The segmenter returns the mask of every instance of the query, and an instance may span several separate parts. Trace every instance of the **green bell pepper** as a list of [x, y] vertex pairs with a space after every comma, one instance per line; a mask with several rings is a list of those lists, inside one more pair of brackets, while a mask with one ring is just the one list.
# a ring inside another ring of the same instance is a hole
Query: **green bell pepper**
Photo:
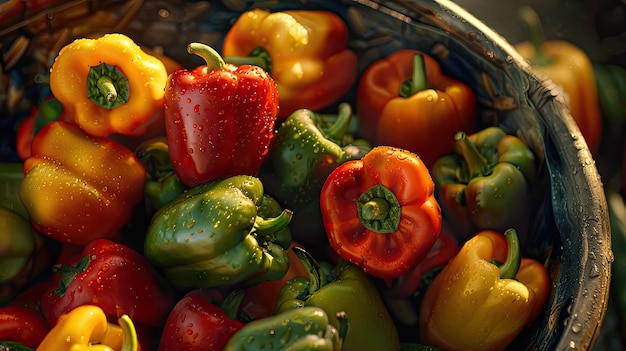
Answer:
[[315, 307], [303, 307], [303, 308], [285, 311], [275, 315], [250, 322], [232, 336], [222, 351], [271, 350], [292, 351], [301, 350], [338, 351], [342, 350], [342, 340], [347, 330], [347, 321], [341, 313], [337, 318], [342, 318], [342, 326], [339, 330], [329, 322], [329, 317], [323, 309]]
[[437, 160], [431, 169], [431, 173], [436, 189], [436, 196], [441, 206], [445, 225], [459, 241], [463, 242], [481, 229], [491, 229], [501, 231], [514, 227], [522, 239], [528, 231], [528, 219], [531, 203], [529, 194], [536, 179], [535, 155], [526, 144], [518, 138], [508, 134], [500, 127], [489, 127], [469, 136], [462, 132], [455, 133], [455, 151]]
[[294, 251], [309, 271], [309, 279], [298, 277], [292, 278], [279, 292], [276, 304], [276, 312], [280, 313], [292, 309], [298, 309], [312, 306], [322, 308], [329, 316], [331, 324], [339, 329], [341, 323], [334, 315], [343, 311], [350, 319], [350, 332], [346, 335], [342, 351], [395, 351], [400, 349], [399, 335], [395, 325], [379, 293], [372, 280], [357, 266], [342, 261], [331, 271], [320, 269], [320, 264], [307, 252], [303, 248], [295, 247]]
[[[286, 247], [276, 243], [277, 233], [287, 226], [291, 218], [291, 210], [284, 209], [278, 217], [264, 218], [259, 215], [265, 198], [263, 185], [257, 177], [244, 175], [240, 175], [199, 185], [182, 194], [158, 210], [154, 215], [148, 228], [144, 244], [144, 254], [156, 266], [161, 268], [170, 282], [178, 288], [191, 288], [223, 286], [236, 284], [249, 285], [263, 281], [280, 279], [286, 272], [289, 266], [289, 260]], [[281, 239], [281, 244], [285, 244], [287, 240]]]
[[45, 248], [44, 237], [36, 231], [29, 221], [16, 212], [8, 208], [0, 206], [0, 305], [8, 301], [30, 282], [32, 278], [43, 271], [44, 267], [47, 267], [49, 256]]
[[326, 239], [319, 208], [319, 195], [325, 179], [338, 165], [354, 157], [359, 157], [363, 152], [363, 140], [354, 141], [349, 133], [353, 119], [350, 104], [341, 103], [337, 115], [323, 115], [308, 109], [298, 109], [291, 114], [281, 123], [268, 156], [268, 163], [272, 168], [266, 177], [261, 176], [270, 193], [282, 203], [295, 211], [291, 224], [295, 239], [309, 248], [319, 247]]
[[180, 179], [175, 172], [171, 161], [166, 137], [156, 137], [147, 140], [138, 145], [135, 151], [136, 156], [142, 163], [146, 170], [146, 181], [144, 184], [144, 193], [149, 203], [155, 211], [157, 210], [184, 192], [188, 188]]
[[22, 163], [0, 163], [0, 189], [3, 196], [0, 196], [0, 205], [10, 209], [21, 215], [21, 216], [29, 220], [29, 214], [21, 201], [18, 193], [19, 185], [24, 176], [22, 169]]

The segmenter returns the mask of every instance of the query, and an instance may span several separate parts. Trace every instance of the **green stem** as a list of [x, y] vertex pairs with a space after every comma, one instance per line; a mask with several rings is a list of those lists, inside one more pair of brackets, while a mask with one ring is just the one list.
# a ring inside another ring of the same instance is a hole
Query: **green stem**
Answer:
[[490, 165], [486, 158], [484, 157], [473, 143], [467, 139], [466, 133], [459, 131], [454, 135], [455, 145], [467, 165], [468, 179], [471, 179], [480, 176], [484, 176], [488, 174], [490, 170]]
[[364, 227], [378, 233], [392, 233], [398, 230], [401, 216], [401, 206], [393, 192], [381, 184], [376, 184], [361, 194], [357, 200], [357, 208], [359, 217]]
[[517, 233], [515, 229], [507, 229], [504, 234], [507, 240], [508, 250], [506, 261], [501, 265], [499, 266], [500, 276], [501, 279], [514, 279], [516, 276], [518, 271], [521, 264], [521, 260], [520, 247], [519, 241]]
[[363, 219], [370, 220], [376, 220], [378, 221], [386, 219], [389, 215], [390, 210], [390, 206], [388, 201], [382, 198], [374, 198], [363, 205], [361, 209], [361, 214]]
[[401, 85], [399, 89], [399, 95], [406, 98], [414, 95], [428, 88], [428, 84], [427, 80], [425, 62], [424, 56], [421, 54], [415, 54], [413, 57], [413, 70], [411, 79], [404, 81]]
[[127, 77], [116, 67], [105, 63], [90, 67], [87, 77], [87, 97], [98, 106], [108, 109], [113, 109], [127, 102], [130, 96], [130, 89]]
[[219, 307], [223, 310], [230, 319], [234, 319], [237, 317], [240, 306], [243, 299], [245, 295], [245, 290], [239, 289], [235, 289], [227, 295]]
[[270, 218], [263, 218], [258, 215], [254, 227], [257, 235], [262, 236], [268, 235], [276, 232], [284, 228], [290, 223], [293, 213], [290, 209], [284, 209], [281, 214], [276, 217]]
[[530, 6], [522, 6], [519, 10], [519, 14], [520, 18], [527, 28], [529, 32], [531, 42], [535, 50], [535, 56], [530, 61], [533, 66], [547, 66], [554, 63], [553, 59], [545, 54], [542, 48], [543, 43], [545, 42], [545, 38], [541, 22], [536, 12]]
[[310, 296], [320, 289], [322, 284], [321, 281], [321, 277], [318, 263], [313, 256], [304, 249], [297, 246], [292, 248], [292, 249], [305, 268], [309, 274], [309, 287], [308, 292]]
[[207, 45], [200, 43], [190, 43], [187, 47], [188, 53], [197, 55], [204, 59], [207, 67], [209, 71], [217, 69], [221, 69], [225, 67], [225, 62], [218, 52], [211, 47]]
[[124, 314], [117, 320], [122, 330], [122, 346], [121, 351], [138, 351], [138, 339], [136, 329], [131, 319], [128, 315]]
[[341, 103], [338, 107], [338, 113], [337, 118], [333, 124], [326, 130], [325, 135], [328, 139], [335, 141], [341, 141], [349, 129], [352, 115], [352, 109], [349, 103]]
[[350, 328], [349, 319], [349, 317], [345, 311], [341, 311], [336, 313], [336, 316], [339, 322], [338, 333], [339, 337], [343, 344], [348, 333]]
[[101, 76], [97, 81], [96, 85], [99, 90], [101, 95], [110, 103], [114, 103], [118, 95], [113, 81], [110, 77], [106, 76]]
[[60, 264], [53, 266], [53, 272], [60, 275], [60, 280], [56, 289], [54, 290], [55, 294], [62, 298], [66, 292], [68, 287], [74, 279], [76, 275], [85, 271], [91, 262], [90, 255], [87, 255], [80, 260], [75, 266], [65, 265]]
[[261, 47], [257, 47], [250, 52], [247, 56], [239, 57], [241, 56], [229, 56], [224, 58], [225, 62], [236, 66], [240, 66], [245, 64], [250, 65], [254, 65], [260, 67], [266, 71], [266, 72], [271, 73], [272, 69], [272, 60], [270, 55], [268, 51]]

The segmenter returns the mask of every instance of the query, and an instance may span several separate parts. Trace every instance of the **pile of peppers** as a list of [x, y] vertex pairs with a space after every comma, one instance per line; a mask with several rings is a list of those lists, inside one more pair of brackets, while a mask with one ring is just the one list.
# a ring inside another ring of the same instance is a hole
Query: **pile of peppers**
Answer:
[[[294, 10], [272, 13], [258, 9], [244, 12], [226, 35], [221, 50], [197, 42], [188, 44], [188, 53], [205, 61], [197, 67], [174, 65], [145, 51], [124, 34], [110, 33], [97, 38], [79, 39], [62, 48], [51, 67], [49, 93], [32, 113], [18, 141], [22, 164], [0, 164], [0, 184], [5, 193], [0, 202], [0, 347], [40, 350], [270, 350], [397, 351], [406, 349], [503, 350], [540, 314], [551, 290], [546, 268], [532, 257], [522, 257], [532, 199], [526, 197], [537, 183], [535, 156], [522, 140], [498, 125], [478, 130], [476, 96], [466, 83], [445, 75], [435, 57], [421, 51], [401, 50], [370, 66], [358, 77], [356, 55], [348, 46], [348, 28], [339, 15], [325, 11]], [[343, 101], [352, 86], [359, 91], [353, 104]]]

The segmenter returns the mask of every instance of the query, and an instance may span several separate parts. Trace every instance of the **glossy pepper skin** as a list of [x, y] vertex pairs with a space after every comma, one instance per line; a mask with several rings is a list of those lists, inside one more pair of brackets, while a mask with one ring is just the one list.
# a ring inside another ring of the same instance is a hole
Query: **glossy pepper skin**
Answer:
[[[213, 300], [211, 294], [204, 289], [194, 289], [185, 294], [183, 298], [179, 300], [169, 314], [162, 332], [157, 351], [221, 351], [233, 334], [242, 328], [244, 324], [235, 318]], [[223, 303], [230, 303], [228, 297]]]
[[544, 40], [540, 21], [536, 13], [529, 7], [525, 6], [520, 9], [520, 16], [529, 29], [530, 35], [530, 40], [516, 44], [515, 49], [520, 55], [529, 61], [534, 72], [542, 78], [548, 78], [557, 85], [566, 93], [567, 105], [587, 144], [592, 153], [597, 153], [602, 136], [603, 120], [598, 97], [598, 93], [595, 81], [595, 74], [591, 60], [583, 50], [569, 42], [561, 40]]
[[43, 236], [39, 233], [35, 231], [29, 221], [14, 211], [0, 205], [0, 304], [7, 302], [32, 281], [38, 274], [43, 272], [48, 266], [50, 259]]
[[475, 95], [471, 88], [465, 83], [442, 74], [439, 64], [431, 57], [418, 50], [398, 50], [387, 57], [370, 65], [360, 78], [357, 94], [357, 114], [360, 118], [362, 134], [374, 145], [386, 145], [400, 147], [416, 153], [429, 168], [440, 157], [451, 151], [454, 145], [452, 138], [455, 133], [460, 130], [470, 133], [476, 129], [476, 102]]
[[518, 138], [508, 134], [500, 127], [489, 127], [469, 136], [462, 132], [457, 133], [454, 138], [455, 144], [455, 151], [439, 159], [430, 170], [435, 183], [437, 199], [441, 205], [444, 217], [449, 219], [445, 224], [450, 226], [450, 232], [462, 243], [479, 229], [490, 229], [502, 231], [515, 226], [521, 239], [526, 238], [532, 186], [536, 178], [535, 158], [531, 149]]
[[250, 322], [234, 334], [225, 346], [223, 351], [282, 350], [309, 350], [334, 351], [347, 350], [342, 348], [342, 333], [346, 330], [339, 330], [333, 326], [327, 313], [323, 309], [316, 307], [303, 307], [298, 309], [284, 311], [272, 316]]
[[74, 41], [61, 49], [50, 70], [50, 87], [54, 95], [62, 104], [67, 114], [84, 130], [91, 135], [102, 137], [114, 134], [141, 134], [145, 125], [158, 115], [163, 106], [164, 90], [168, 74], [164, 64], [157, 58], [147, 54], [127, 36], [117, 33], [103, 35], [96, 39], [82, 38]]
[[76, 125], [68, 122], [56, 121], [48, 124], [36, 135], [32, 145], [32, 156], [25, 161], [23, 166], [24, 178], [20, 183], [19, 195], [27, 210], [34, 226], [39, 232], [61, 242], [84, 245], [97, 238], [111, 238], [124, 226], [131, 216], [134, 208], [143, 198], [143, 187], [146, 175], [144, 167], [131, 150], [107, 138], [93, 137], [87, 134]]
[[119, 325], [107, 322], [107, 317], [100, 307], [92, 305], [83, 305], [75, 308], [63, 315], [46, 336], [36, 350], [41, 351], [78, 351], [82, 350], [105, 351], [134, 351], [141, 350], [137, 340], [137, 335], [133, 322], [128, 315], [122, 315], [117, 320]]
[[57, 283], [46, 291], [41, 300], [41, 309], [50, 325], [54, 325], [60, 316], [81, 305], [97, 305], [110, 318], [118, 318], [123, 314], [130, 316], [136, 324], [154, 327], [161, 327], [175, 301], [174, 292], [158, 273], [150, 267], [145, 257], [126, 246], [106, 239], [97, 239], [85, 246], [79, 260], [73, 265], [57, 265], [53, 277]]
[[155, 213], [146, 235], [144, 246], [145, 255], [156, 266], [162, 269], [169, 281], [178, 288], [193, 288], [222, 286], [236, 284], [252, 284], [267, 280], [281, 279], [289, 267], [289, 260], [285, 249], [289, 244], [291, 238], [279, 240], [278, 234], [288, 225], [292, 211], [285, 210], [275, 217], [262, 217], [260, 210], [263, 205], [264, 193], [263, 185], [259, 179], [251, 176], [239, 175], [196, 186], [178, 197]]
[[437, 239], [441, 229], [442, 219], [439, 205], [435, 198], [433, 181], [427, 168], [418, 156], [406, 150], [387, 146], [379, 146], [374, 148], [361, 159], [348, 161], [340, 165], [327, 177], [320, 194], [320, 205], [324, 225], [331, 247], [344, 259], [362, 268], [367, 273], [386, 280], [396, 278], [408, 272], [425, 256]]
[[352, 118], [352, 111], [350, 105], [344, 103], [339, 106], [338, 113], [329, 124], [327, 117], [308, 109], [298, 109], [282, 121], [272, 145], [268, 159], [271, 166], [271, 171], [263, 180], [270, 193], [295, 212], [291, 225], [294, 230], [294, 238], [308, 247], [320, 247], [325, 244], [326, 238], [319, 208], [319, 198], [321, 189], [327, 176], [338, 166], [351, 158], [351, 154], [344, 150], [344, 139], [348, 132]]
[[274, 81], [261, 67], [246, 65], [237, 67], [225, 63], [217, 52], [204, 44], [193, 43], [188, 46], [188, 51], [198, 55], [205, 59], [206, 65], [200, 66], [191, 71], [179, 70], [169, 76], [165, 90], [165, 116], [166, 130], [171, 160], [175, 170], [181, 180], [190, 187], [218, 179], [240, 174], [255, 175], [263, 162], [274, 134], [274, 127], [278, 110], [278, 91]]
[[290, 280], [284, 288], [280, 290], [276, 303], [276, 312], [278, 313], [294, 309], [300, 309], [310, 307], [318, 307], [322, 309], [328, 314], [331, 324], [337, 328], [341, 328], [340, 320], [336, 317], [337, 313], [344, 312], [349, 319], [349, 331], [344, 340], [342, 351], [378, 351], [382, 350], [391, 351], [396, 351], [400, 349], [399, 336], [395, 325], [372, 280], [360, 268], [345, 261], [341, 261], [337, 266], [322, 268], [322, 263], [318, 263], [308, 252], [296, 246], [295, 251], [309, 272], [309, 278], [297, 277]]
[[36, 348], [47, 334], [50, 329], [46, 321], [39, 312], [24, 306], [5, 306], [0, 308], [0, 341], [10, 341], [15, 342], [27, 347]]
[[[508, 229], [504, 235], [499, 232], [487, 230], [479, 232], [465, 243], [457, 255], [443, 269], [428, 288], [421, 305], [420, 314], [420, 332], [424, 343], [448, 350], [504, 350], [526, 325], [529, 325], [541, 312], [550, 292], [550, 282], [548, 274], [544, 266], [536, 260], [521, 257], [517, 234], [514, 229]], [[498, 266], [491, 261], [502, 263]]]
[[260, 63], [271, 75], [277, 83], [280, 99], [280, 108], [279, 119], [283, 119], [298, 109], [305, 108], [316, 111], [335, 102], [351, 88], [357, 78], [357, 61], [355, 53], [346, 48], [349, 33], [343, 20], [334, 13], [325, 11], [293, 10], [272, 13], [262, 9], [254, 9], [242, 14], [226, 34], [223, 45], [222, 52], [228, 62], [237, 62], [237, 58], [257, 59]]

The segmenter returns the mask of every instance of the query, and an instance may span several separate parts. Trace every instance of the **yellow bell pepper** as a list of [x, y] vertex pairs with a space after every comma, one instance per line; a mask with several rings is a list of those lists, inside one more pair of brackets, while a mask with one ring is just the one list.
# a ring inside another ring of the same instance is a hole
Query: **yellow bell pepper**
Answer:
[[95, 351], [136, 351], [140, 349], [137, 339], [137, 334], [133, 323], [128, 315], [122, 315], [118, 320], [119, 325], [107, 322], [106, 315], [100, 307], [93, 305], [82, 305], [60, 317], [57, 323], [41, 342], [35, 351], [77, 351], [89, 349]]
[[503, 234], [490, 230], [481, 231], [465, 243], [458, 253], [436, 277], [425, 293], [420, 310], [420, 333], [424, 343], [450, 351], [503, 350], [528, 325], [538, 316], [547, 300], [550, 291], [549, 277], [546, 269], [541, 263], [533, 259], [521, 257], [516, 230], [510, 229]]
[[122, 34], [113, 33], [94, 39], [82, 38], [74, 41], [61, 49], [50, 70], [50, 88], [55, 97], [60, 101], [69, 117], [88, 133], [94, 136], [104, 137], [112, 134], [139, 135], [152, 120], [161, 117], [164, 100], [164, 90], [168, 75], [163, 62], [156, 57], [147, 54], [129, 38]]
[[591, 61], [584, 51], [569, 42], [561, 40], [545, 40], [537, 14], [529, 7], [525, 6], [520, 9], [520, 16], [528, 27], [531, 35], [531, 40], [516, 44], [515, 48], [521, 56], [529, 61], [535, 73], [542, 78], [548, 78], [565, 92], [567, 96], [567, 102], [572, 116], [579, 128], [591, 152], [597, 152], [600, 144], [602, 132], [602, 116], [598, 99], [593, 67]]
[[348, 28], [341, 18], [332, 12], [320, 10], [290, 10], [272, 13], [261, 9], [253, 9], [242, 14], [229, 30], [224, 39], [222, 53], [226, 62], [236, 64], [253, 62], [267, 70], [278, 86], [280, 105], [279, 119], [283, 120], [297, 109], [304, 108], [315, 110], [323, 108], [335, 102], [345, 94], [356, 81], [357, 73], [357, 61], [356, 54], [346, 47], [349, 35]]

